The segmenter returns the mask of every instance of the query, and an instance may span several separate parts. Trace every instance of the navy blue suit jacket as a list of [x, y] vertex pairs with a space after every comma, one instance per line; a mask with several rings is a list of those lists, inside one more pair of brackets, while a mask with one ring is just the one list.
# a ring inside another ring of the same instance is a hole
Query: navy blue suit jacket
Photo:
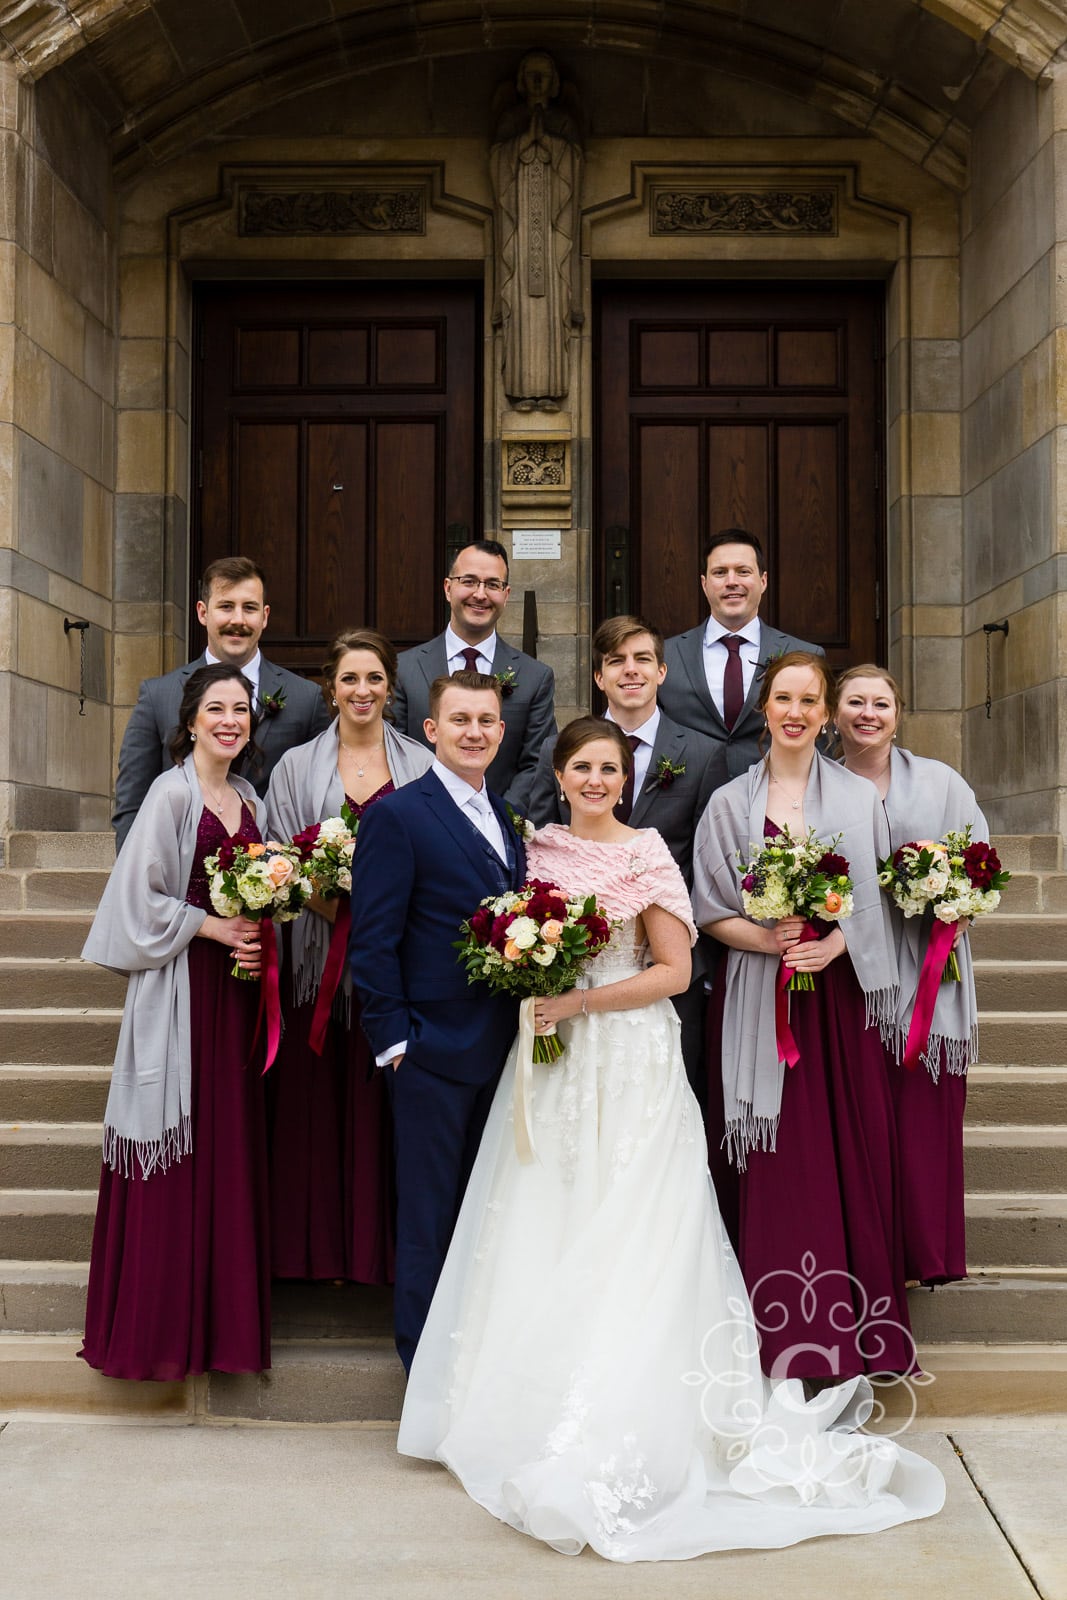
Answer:
[[506, 866], [453, 801], [436, 775], [431, 771], [374, 804], [361, 822], [353, 863], [350, 969], [362, 1006], [362, 1023], [375, 1056], [406, 1039], [409, 1056], [429, 1072], [466, 1084], [487, 1083], [501, 1068], [518, 1026], [518, 1001], [478, 985], [471, 988], [454, 946], [462, 921], [471, 916], [483, 898], [521, 886], [526, 874], [525, 849], [510, 822], [502, 799], [489, 795], [509, 846], [510, 864]]

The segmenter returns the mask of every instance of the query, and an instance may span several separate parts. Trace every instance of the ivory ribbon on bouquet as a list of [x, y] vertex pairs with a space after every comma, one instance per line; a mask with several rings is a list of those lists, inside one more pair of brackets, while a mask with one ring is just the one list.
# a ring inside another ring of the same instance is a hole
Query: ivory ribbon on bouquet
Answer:
[[956, 933], [957, 923], [935, 920], [930, 936], [917, 987], [916, 997], [903, 1060], [904, 1066], [909, 1070], [916, 1069], [927, 1046], [942, 975]]
[[535, 1038], [534, 996], [522, 1000], [519, 1013], [518, 1049], [513, 1090], [513, 1117], [516, 1154], [520, 1164], [529, 1165], [539, 1159], [533, 1142], [532, 1110], [533, 1053]]
[[330, 940], [327, 958], [320, 983], [309, 1035], [309, 1048], [318, 1056], [322, 1055], [334, 999], [341, 981], [348, 942], [351, 920], [351, 903], [348, 895], [340, 897]]

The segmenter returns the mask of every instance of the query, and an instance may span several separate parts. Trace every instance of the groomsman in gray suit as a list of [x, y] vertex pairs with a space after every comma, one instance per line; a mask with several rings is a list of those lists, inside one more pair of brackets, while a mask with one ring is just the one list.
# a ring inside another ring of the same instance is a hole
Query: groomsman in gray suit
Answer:
[[264, 796], [272, 769], [285, 751], [310, 740], [329, 725], [330, 717], [318, 686], [265, 659], [258, 646], [269, 616], [263, 570], [247, 557], [227, 557], [210, 564], [203, 575], [197, 614], [207, 633], [207, 649], [195, 660], [167, 674], [144, 681], [126, 728], [120, 753], [113, 819], [117, 846], [120, 850], [140, 806], [154, 779], [172, 765], [166, 746], [176, 725], [186, 680], [198, 668], [218, 661], [235, 667], [251, 682], [261, 720], [255, 737], [262, 761], [245, 775]]
[[[681, 726], [662, 711], [662, 687], [667, 673], [662, 635], [649, 623], [638, 616], [626, 615], [609, 619], [593, 634], [592, 649], [595, 681], [608, 701], [606, 717], [618, 724], [630, 740], [635, 762], [615, 815], [635, 828], [655, 828], [661, 835], [691, 888], [694, 831], [713, 791], [729, 778], [723, 745], [698, 732]], [[682, 1048], [689, 1078], [702, 1106], [705, 1102], [704, 1045], [705, 980], [715, 953], [715, 942], [702, 935], [693, 953], [693, 980], [689, 991], [673, 1000], [682, 1024]], [[570, 820], [569, 806], [561, 797], [552, 764], [556, 739], [549, 739], [541, 751], [529, 805], [529, 817], [537, 826]]]
[[666, 640], [667, 678], [659, 696], [661, 705], [676, 722], [710, 736], [723, 747], [731, 779], [746, 771], [759, 757], [758, 739], [765, 722], [756, 705], [759, 691], [759, 668], [781, 654], [796, 650], [823, 654], [822, 648], [762, 623], [757, 612], [768, 582], [760, 540], [743, 529], [729, 528], [709, 536], [704, 549], [704, 569], [700, 582], [711, 613], [705, 624]]
[[507, 552], [498, 541], [479, 540], [459, 551], [443, 587], [452, 614], [443, 634], [401, 654], [391, 716], [398, 731], [427, 744], [424, 723], [429, 716], [430, 685], [439, 677], [469, 670], [495, 676], [501, 688], [505, 729], [500, 749], [486, 772], [489, 789], [504, 797], [517, 811], [525, 812], [539, 752], [546, 739], [556, 733], [554, 706], [554, 677], [551, 669], [501, 639], [496, 630], [510, 593]]

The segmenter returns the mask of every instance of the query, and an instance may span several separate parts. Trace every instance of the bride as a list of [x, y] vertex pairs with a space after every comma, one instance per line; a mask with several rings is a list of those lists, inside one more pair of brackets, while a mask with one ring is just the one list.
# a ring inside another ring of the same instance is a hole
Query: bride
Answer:
[[677, 1018], [668, 998], [687, 987], [694, 930], [683, 880], [658, 833], [625, 827], [613, 815], [632, 757], [626, 739], [612, 723], [581, 717], [559, 736], [553, 764], [572, 817], [571, 828], [549, 825], [528, 846], [529, 875], [554, 882], [569, 894], [594, 892], [620, 926], [577, 989], [535, 1003], [538, 1030], [558, 1022], [566, 1052], [553, 1067], [535, 1067], [532, 1126], [536, 1160], [525, 1166], [516, 1157], [512, 1104], [517, 1045], [504, 1070], [409, 1381], [397, 1445], [402, 1454], [443, 1461], [473, 1497], [501, 1520], [569, 1555], [589, 1546], [613, 1561], [680, 1559], [718, 1550], [779, 1547], [824, 1534], [869, 1532], [938, 1512], [945, 1484], [935, 1467], [892, 1442], [855, 1431], [873, 1407], [869, 1382], [858, 1376], [807, 1401], [798, 1379], [772, 1384], [761, 1375], [758, 1340], [743, 1280], [720, 1220], [709, 1178], [701, 1117], [683, 1068]]

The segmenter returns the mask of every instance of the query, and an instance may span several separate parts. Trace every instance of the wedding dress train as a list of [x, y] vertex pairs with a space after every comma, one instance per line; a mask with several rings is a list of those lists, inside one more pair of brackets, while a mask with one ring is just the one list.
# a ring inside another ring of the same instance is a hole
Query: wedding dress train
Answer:
[[[474, 1498], [500, 1519], [569, 1555], [589, 1546], [617, 1561], [681, 1559], [716, 1550], [779, 1547], [819, 1535], [868, 1532], [934, 1514], [943, 1505], [944, 1483], [936, 1467], [891, 1441], [855, 1431], [872, 1409], [870, 1384], [857, 1377], [807, 1402], [797, 1380], [772, 1384], [762, 1375], [750, 1303], [711, 1190], [701, 1116], [683, 1070], [677, 1014], [666, 999], [641, 1009], [579, 1016], [559, 1027], [567, 1048], [557, 1065], [534, 1068], [533, 1133], [538, 1159], [526, 1167], [516, 1159], [512, 1107], [515, 1048], [502, 1076], [445, 1266], [410, 1375], [399, 1436], [401, 1453], [444, 1462]], [[634, 975], [648, 963], [629, 920], [587, 972], [596, 987]]]

